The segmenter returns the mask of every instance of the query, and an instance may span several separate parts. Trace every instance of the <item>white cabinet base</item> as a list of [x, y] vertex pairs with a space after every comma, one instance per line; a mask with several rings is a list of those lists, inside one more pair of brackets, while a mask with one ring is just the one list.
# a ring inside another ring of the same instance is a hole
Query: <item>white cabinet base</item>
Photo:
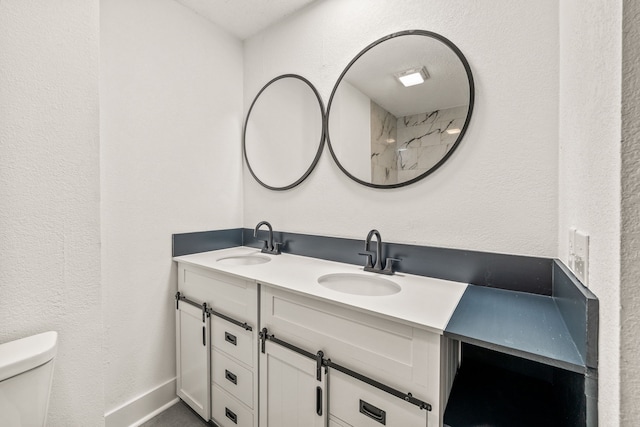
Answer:
[[178, 351], [178, 395], [201, 416], [206, 420], [213, 420], [221, 427], [257, 427], [258, 390], [257, 385], [257, 350], [258, 304], [257, 284], [251, 281], [191, 265], [178, 263], [178, 289], [183, 296], [197, 303], [206, 303], [211, 317], [207, 319], [206, 346], [202, 345], [202, 335], [197, 335], [197, 331], [191, 327], [185, 329], [186, 325], [202, 321], [202, 311], [182, 301], [178, 303], [180, 313], [187, 311], [191, 316], [178, 315], [176, 319], [176, 335]]

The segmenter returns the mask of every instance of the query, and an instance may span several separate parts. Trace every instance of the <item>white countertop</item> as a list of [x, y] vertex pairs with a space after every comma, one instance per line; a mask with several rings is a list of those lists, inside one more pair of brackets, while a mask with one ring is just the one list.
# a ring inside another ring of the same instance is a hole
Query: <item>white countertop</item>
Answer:
[[[442, 334], [468, 284], [421, 276], [399, 273], [390, 276], [364, 272], [362, 266], [335, 262], [319, 259], [288, 254], [274, 255], [262, 254], [259, 249], [246, 247], [233, 248], [174, 257], [174, 261], [209, 269], [256, 281], [262, 284], [299, 293], [398, 321]], [[368, 275], [393, 281], [401, 287], [400, 293], [384, 296], [369, 296], [355, 295], [332, 290], [320, 285], [316, 280], [321, 276], [334, 273], [350, 273]], [[217, 262], [221, 258], [256, 254], [271, 258], [270, 262], [252, 265], [229, 265]]]

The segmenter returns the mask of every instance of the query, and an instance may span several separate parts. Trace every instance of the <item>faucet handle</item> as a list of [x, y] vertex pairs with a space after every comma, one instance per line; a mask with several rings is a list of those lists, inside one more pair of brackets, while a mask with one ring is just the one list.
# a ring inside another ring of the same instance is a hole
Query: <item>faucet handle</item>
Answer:
[[398, 262], [402, 260], [403, 259], [397, 258], [388, 257], [387, 259], [386, 257], [385, 267], [383, 271], [384, 274], [393, 274], [393, 261]]
[[271, 248], [269, 246], [269, 241], [267, 240], [259, 240], [263, 242], [264, 242], [263, 249], [262, 247], [262, 252], [267, 252], [271, 250]]
[[372, 261], [373, 252], [368, 251], [366, 252], [359, 252], [359, 255], [365, 256], [367, 257], [366, 261], [365, 268], [372, 268], [373, 266], [373, 259]]
[[281, 254], [281, 249], [280, 249], [283, 244], [283, 242], [274, 242], [274, 245], [273, 250], [274, 254]]

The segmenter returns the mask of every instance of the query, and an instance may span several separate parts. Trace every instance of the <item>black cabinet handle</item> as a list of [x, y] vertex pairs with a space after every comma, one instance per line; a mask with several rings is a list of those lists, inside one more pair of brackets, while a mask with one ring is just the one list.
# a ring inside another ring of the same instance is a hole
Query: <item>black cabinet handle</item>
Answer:
[[238, 421], [237, 416], [234, 412], [229, 409], [225, 407], [225, 416], [231, 420], [234, 424], [237, 424]]
[[359, 411], [363, 414], [384, 425], [386, 425], [386, 413], [385, 411], [374, 406], [367, 402], [360, 400]]
[[203, 346], [206, 346], [206, 329], [204, 325], [202, 328], [202, 340]]
[[225, 369], [225, 378], [229, 381], [233, 383], [235, 385], [237, 385], [237, 376], [228, 370]]
[[230, 343], [233, 345], [237, 345], [237, 340], [236, 336], [230, 333], [226, 332], [225, 333], [225, 341]]
[[318, 386], [316, 390], [316, 412], [318, 416], [322, 416], [323, 411], [322, 410], [322, 388]]

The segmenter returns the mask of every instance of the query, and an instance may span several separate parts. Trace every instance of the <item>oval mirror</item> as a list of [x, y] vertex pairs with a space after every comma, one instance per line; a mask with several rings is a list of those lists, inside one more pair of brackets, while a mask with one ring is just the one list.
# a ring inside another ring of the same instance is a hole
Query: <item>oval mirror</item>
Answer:
[[364, 185], [377, 188], [395, 188], [413, 183], [427, 176], [443, 164], [459, 144], [465, 133], [472, 113], [474, 100], [474, 84], [469, 64], [458, 48], [446, 38], [431, 32], [420, 30], [412, 30], [391, 34], [370, 44], [355, 57], [341, 74], [332, 92], [327, 109], [327, 140], [332, 156], [341, 170], [352, 179]]
[[266, 84], [255, 97], [248, 111], [243, 132], [243, 153], [250, 173], [263, 186], [272, 190], [287, 190], [301, 183], [312, 171], [319, 159], [324, 143], [324, 106], [318, 92], [308, 80], [298, 75], [289, 74], [276, 77]]

